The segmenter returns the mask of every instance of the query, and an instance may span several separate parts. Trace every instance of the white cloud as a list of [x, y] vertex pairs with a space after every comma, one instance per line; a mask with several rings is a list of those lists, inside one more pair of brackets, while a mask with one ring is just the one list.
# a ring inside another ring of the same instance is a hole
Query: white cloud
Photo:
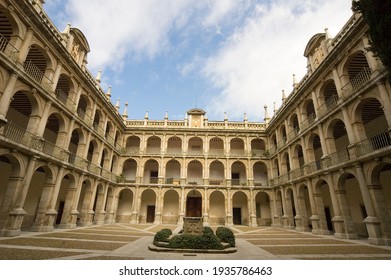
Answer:
[[273, 110], [273, 102], [281, 103], [281, 92], [284, 88], [288, 95], [292, 89], [292, 74], [295, 73], [298, 81], [304, 76], [306, 69], [306, 60], [303, 56], [304, 49], [310, 38], [317, 33], [324, 32], [324, 28], [328, 27], [330, 32], [335, 35], [349, 18], [351, 15], [350, 2], [335, 0], [323, 1], [319, 0], [309, 1], [300, 0], [294, 1], [287, 1], [279, 0], [267, 5], [258, 5], [252, 17], [248, 19], [244, 25], [236, 30], [226, 41], [216, 54], [208, 58], [203, 71], [204, 76], [210, 80], [213, 86], [219, 89], [220, 93], [210, 101], [207, 109], [209, 117], [221, 117], [224, 112], [230, 112], [229, 116], [235, 119], [242, 119], [244, 111], [253, 120], [262, 120], [264, 112], [263, 105], [268, 105], [270, 115]]

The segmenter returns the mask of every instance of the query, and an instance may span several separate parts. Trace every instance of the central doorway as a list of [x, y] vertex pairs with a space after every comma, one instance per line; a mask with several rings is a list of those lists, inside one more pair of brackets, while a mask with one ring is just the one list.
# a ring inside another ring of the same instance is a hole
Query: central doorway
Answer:
[[188, 195], [186, 203], [186, 216], [189, 217], [202, 217], [202, 199], [201, 194], [197, 191], [193, 191]]

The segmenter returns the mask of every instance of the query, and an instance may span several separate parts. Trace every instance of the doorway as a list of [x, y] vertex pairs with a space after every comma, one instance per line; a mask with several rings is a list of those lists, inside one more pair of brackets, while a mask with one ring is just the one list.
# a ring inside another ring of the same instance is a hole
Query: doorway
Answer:
[[242, 223], [242, 219], [241, 208], [233, 208], [233, 223], [236, 225], [241, 225]]
[[189, 197], [187, 198], [186, 211], [186, 216], [189, 217], [201, 217], [202, 215], [202, 197]]
[[149, 223], [153, 223], [155, 218], [155, 205], [151, 205], [147, 206], [147, 215], [146, 222]]

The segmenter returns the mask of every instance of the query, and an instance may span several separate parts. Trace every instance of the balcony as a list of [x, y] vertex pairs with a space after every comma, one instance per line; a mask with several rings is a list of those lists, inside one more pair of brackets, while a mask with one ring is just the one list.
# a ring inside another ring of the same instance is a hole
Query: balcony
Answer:
[[9, 123], [0, 129], [0, 136], [5, 138], [1, 140], [9, 142], [13, 145], [22, 146], [27, 151], [34, 152], [34, 154], [40, 154], [59, 162], [62, 164], [66, 163], [75, 168], [83, 170], [111, 181], [115, 182], [116, 176], [111, 172], [102, 168], [102, 167], [92, 163], [90, 163], [86, 160], [54, 144], [49, 142], [42, 138], [28, 132], [24, 129], [10, 123]]
[[340, 165], [345, 165], [362, 160], [368, 157], [374, 158], [374, 153], [386, 150], [388, 153], [391, 146], [391, 135], [386, 131], [366, 139], [349, 147], [337, 151], [320, 159], [307, 164], [299, 168], [279, 176], [270, 180], [270, 184], [273, 186], [289, 183], [293, 180], [314, 175], [322, 171], [327, 171], [327, 170], [340, 168]]
[[7, 40], [8, 39], [1, 34], [0, 35], [0, 52], [4, 54], [7, 58], [14, 62], [15, 62], [19, 53], [19, 51]]

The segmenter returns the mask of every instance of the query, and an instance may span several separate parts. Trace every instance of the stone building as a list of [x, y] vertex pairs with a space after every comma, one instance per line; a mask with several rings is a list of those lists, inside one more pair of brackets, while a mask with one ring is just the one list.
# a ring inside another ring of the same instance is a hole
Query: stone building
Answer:
[[359, 14], [353, 14], [341, 31], [332, 39], [327, 31], [314, 35], [305, 48], [304, 55], [308, 60], [308, 71], [299, 83], [294, 81], [293, 90], [270, 118], [265, 107], [265, 122], [249, 122], [246, 118], [241, 122], [208, 120], [206, 112], [197, 108], [189, 110], [184, 120], [150, 120], [147, 113], [143, 120], [127, 120], [127, 104], [121, 115], [118, 104], [112, 105], [109, 90], [105, 93], [100, 86], [100, 74], [95, 78], [86, 68], [89, 43], [79, 29], [69, 26], [61, 33], [47, 16], [40, 1], [0, 0], [0, 236], [16, 236], [22, 231], [51, 231], [55, 228], [71, 228], [96, 224], [129, 223], [181, 224], [184, 216], [203, 217], [204, 225], [246, 225], [250, 227], [267, 226], [281, 227], [320, 234], [332, 234], [339, 238], [367, 238], [371, 244], [391, 245], [391, 186], [391, 140], [389, 132], [391, 124], [391, 88], [382, 65], [368, 50], [367, 26]]

